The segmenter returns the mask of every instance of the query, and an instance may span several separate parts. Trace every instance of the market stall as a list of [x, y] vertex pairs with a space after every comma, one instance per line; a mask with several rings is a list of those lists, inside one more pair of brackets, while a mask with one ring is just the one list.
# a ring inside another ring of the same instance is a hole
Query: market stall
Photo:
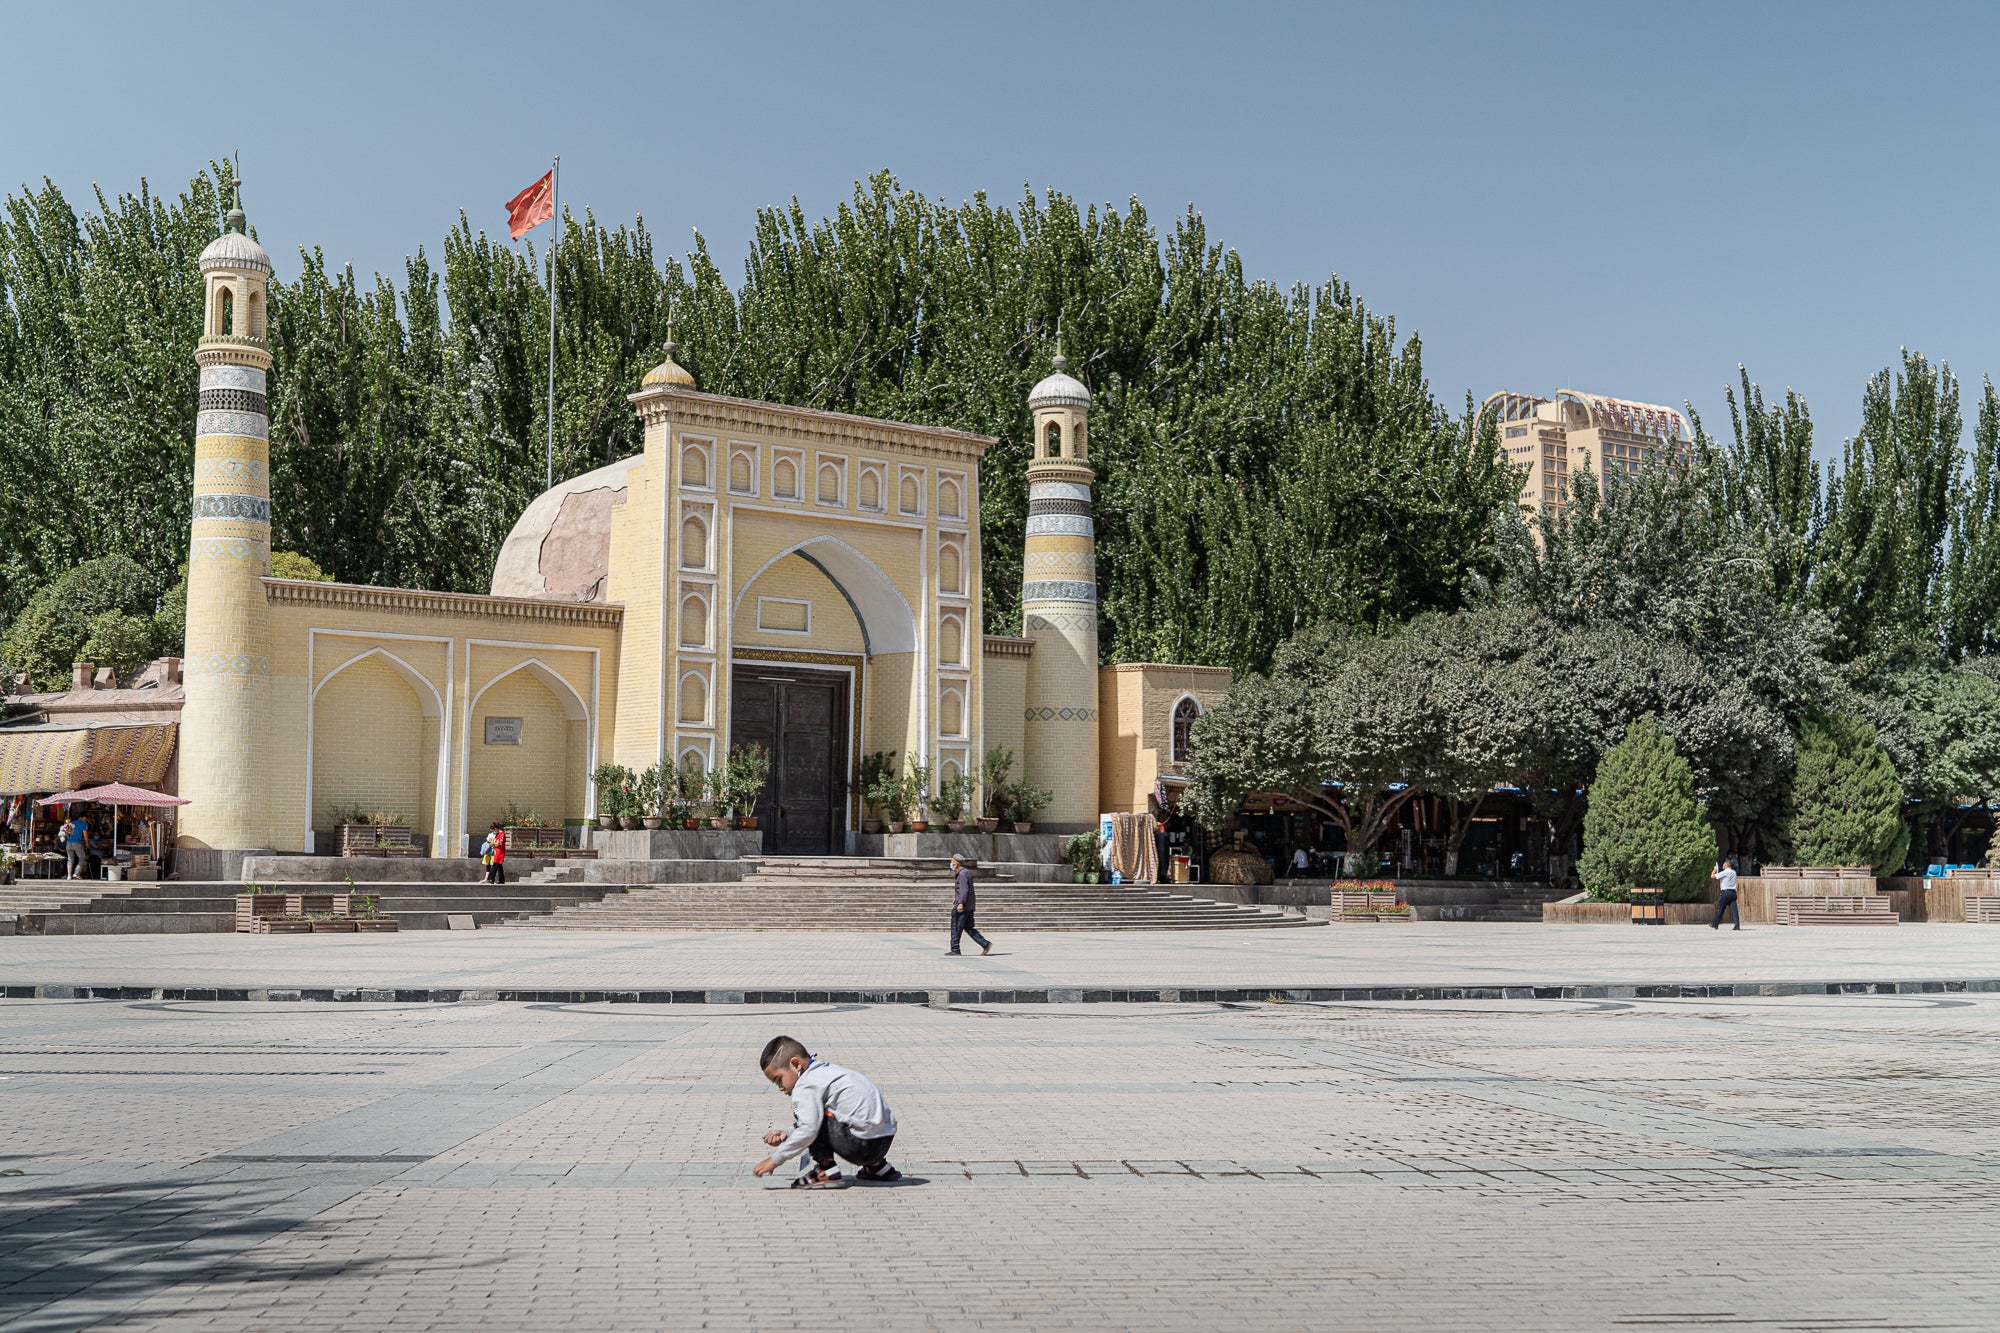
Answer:
[[[140, 877], [156, 878], [173, 838], [169, 810], [189, 803], [186, 799], [120, 783], [110, 783], [82, 789], [57, 793], [34, 803], [39, 807], [61, 806], [70, 818], [79, 814], [69, 807], [82, 804], [110, 807], [109, 826], [102, 831], [102, 843], [92, 840], [94, 862], [101, 865], [107, 878]], [[149, 812], [121, 825], [121, 813], [127, 807]]]

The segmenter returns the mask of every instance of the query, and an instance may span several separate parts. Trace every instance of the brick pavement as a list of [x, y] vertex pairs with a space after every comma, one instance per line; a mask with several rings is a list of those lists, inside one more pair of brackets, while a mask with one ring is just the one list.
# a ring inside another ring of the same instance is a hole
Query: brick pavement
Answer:
[[1350, 926], [1279, 932], [1041, 933], [998, 937], [992, 957], [944, 957], [943, 936], [661, 932], [610, 936], [504, 931], [417, 933], [387, 936], [115, 936], [0, 939], [0, 988], [46, 984], [163, 987], [439, 987], [443, 988], [775, 990], [868, 988], [882, 990], [1174, 987], [1616, 986], [2000, 978], [2000, 929], [1957, 925], [1909, 925], [1888, 932], [1829, 928], [1763, 928], [1734, 933], [1589, 926], [1464, 925]]
[[[1999, 995], [1380, 1004], [710, 1008], [569, 1004], [347, 1005], [28, 1001], [0, 1005], [0, 1122], [8, 1125], [0, 1182], [0, 1325], [29, 1329], [1047, 1328], [1653, 1329], [1703, 1327], [1988, 1329], [2000, 1325]], [[746, 1169], [788, 1107], [751, 1069], [758, 1045], [779, 1028], [881, 1079], [904, 1125], [894, 1155], [912, 1184], [805, 1196], [770, 1190]]]

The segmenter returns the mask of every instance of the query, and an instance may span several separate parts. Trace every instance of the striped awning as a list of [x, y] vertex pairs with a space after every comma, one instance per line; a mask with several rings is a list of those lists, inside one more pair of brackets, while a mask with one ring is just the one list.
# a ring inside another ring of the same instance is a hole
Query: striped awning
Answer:
[[161, 784], [171, 763], [179, 724], [165, 724], [0, 730], [0, 796], [58, 791], [117, 782], [155, 789]]
[[82, 787], [113, 783], [124, 783], [140, 787], [155, 788], [162, 782], [169, 766], [177, 736], [178, 723], [89, 728], [87, 753], [70, 775], [69, 787]]
[[0, 796], [63, 790], [75, 785], [70, 780], [71, 773], [86, 758], [90, 733], [86, 730], [36, 730], [0, 731]]

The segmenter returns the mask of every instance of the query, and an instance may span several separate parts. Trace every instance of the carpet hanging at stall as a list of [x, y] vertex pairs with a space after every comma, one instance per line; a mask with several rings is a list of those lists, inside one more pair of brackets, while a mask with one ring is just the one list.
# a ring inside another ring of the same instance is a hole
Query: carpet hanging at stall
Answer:
[[68, 786], [78, 787], [111, 783], [121, 783], [155, 789], [163, 781], [172, 757], [177, 736], [178, 724], [169, 724], [98, 727], [90, 728], [87, 753], [69, 776]]
[[0, 795], [40, 793], [72, 787], [71, 773], [87, 754], [90, 734], [85, 730], [37, 730], [0, 731]]

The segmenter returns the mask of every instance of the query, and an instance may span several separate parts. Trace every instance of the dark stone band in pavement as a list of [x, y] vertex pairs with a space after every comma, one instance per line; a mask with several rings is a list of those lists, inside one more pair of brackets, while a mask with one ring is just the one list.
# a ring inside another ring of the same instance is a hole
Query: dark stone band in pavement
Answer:
[[89, 999], [132, 1001], [388, 1003], [622, 1003], [660, 1005], [775, 1004], [952, 1005], [967, 1004], [1215, 1003], [1634, 999], [1852, 995], [1918, 995], [2000, 992], [2000, 978], [1910, 980], [1795, 980], [1776, 982], [1460, 986], [1438, 985], [1341, 987], [1251, 986], [1219, 987], [1054, 987], [1023, 989], [593, 989], [324, 987], [231, 987], [44, 984], [0, 987], [0, 1000]]

